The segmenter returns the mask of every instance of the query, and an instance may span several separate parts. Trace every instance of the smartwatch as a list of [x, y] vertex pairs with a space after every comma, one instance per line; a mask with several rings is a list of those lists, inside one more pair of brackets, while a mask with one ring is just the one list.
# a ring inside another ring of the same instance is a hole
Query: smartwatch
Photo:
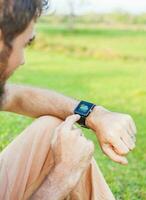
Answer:
[[96, 106], [95, 104], [84, 101], [81, 101], [75, 109], [74, 112], [74, 114], [77, 114], [81, 116], [80, 120], [78, 121], [78, 125], [79, 123], [82, 127], [87, 128], [88, 128], [86, 125], [85, 120], [86, 122], [86, 119], [92, 111], [95, 106]]

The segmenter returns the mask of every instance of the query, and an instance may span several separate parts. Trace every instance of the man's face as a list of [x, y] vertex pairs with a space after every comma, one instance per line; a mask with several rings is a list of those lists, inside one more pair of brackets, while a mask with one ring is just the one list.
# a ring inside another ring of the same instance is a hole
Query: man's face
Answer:
[[[5, 69], [7, 69], [4, 72], [4, 78], [5, 76], [7, 80], [19, 66], [24, 64], [25, 62], [25, 56], [24, 51], [25, 47], [31, 43], [34, 39], [35, 37], [34, 26], [34, 22], [31, 22], [29, 26], [27, 28], [22, 34], [15, 38], [12, 44], [13, 48], [12, 52], [8, 60], [8, 63]], [[2, 51], [3, 45], [1, 40], [0, 43], [0, 51]]]

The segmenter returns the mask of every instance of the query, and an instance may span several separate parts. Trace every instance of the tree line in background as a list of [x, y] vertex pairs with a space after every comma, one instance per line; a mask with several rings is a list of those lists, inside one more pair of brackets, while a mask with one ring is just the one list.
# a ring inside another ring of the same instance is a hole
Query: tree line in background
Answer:
[[[79, 22], [87, 24], [94, 23], [94, 24], [97, 23], [97, 24], [102, 23], [109, 25], [119, 24], [142, 25], [146, 25], [146, 12], [141, 14], [131, 14], [123, 10], [119, 10], [121, 9], [111, 12], [113, 13], [102, 14], [98, 14], [96, 10], [96, 15], [95, 12], [95, 7], [99, 5], [96, 3], [95, 5], [95, 0], [60, 0], [60, 3], [66, 5], [67, 11], [67, 13], [63, 15], [57, 15], [57, 9], [56, 11], [56, 15], [58, 19], [62, 22], [67, 22], [70, 29], [73, 29], [75, 24]], [[82, 11], [85, 9], [93, 9], [93, 13], [91, 10], [89, 15], [81, 15], [85, 12]]]
[[103, 25], [110, 26], [125, 25], [130, 26], [130, 25], [142, 27], [146, 27], [146, 13], [144, 13], [140, 15], [134, 15], [127, 13], [123, 11], [116, 11], [116, 12], [105, 14], [91, 14], [79, 16], [80, 15], [50, 15], [42, 19], [43, 22], [43, 20], [48, 22], [48, 24], [53, 25], [64, 25], [69, 28], [68, 29], [72, 30], [77, 27], [83, 27], [81, 26], [91, 27], [95, 27], [102, 24]]

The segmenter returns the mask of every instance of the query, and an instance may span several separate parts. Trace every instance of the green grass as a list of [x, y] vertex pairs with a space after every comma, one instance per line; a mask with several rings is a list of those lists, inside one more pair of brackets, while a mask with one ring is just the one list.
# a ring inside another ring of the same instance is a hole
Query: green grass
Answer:
[[[90, 131], [85, 130], [85, 135], [93, 140], [96, 146], [95, 157], [104, 175], [114, 194], [118, 200], [146, 200], [146, 166], [145, 168], [146, 158], [145, 150], [146, 144], [146, 79], [146, 43], [145, 32], [141, 31], [105, 30], [92, 30], [82, 29], [71, 32], [64, 29], [50, 29], [45, 25], [40, 24], [37, 29], [39, 33], [35, 46], [27, 51], [27, 62], [26, 66], [21, 67], [10, 80], [10, 82], [21, 84], [26, 84], [53, 89], [66, 95], [85, 100], [91, 101], [99, 105], [102, 105], [111, 110], [131, 114], [136, 122], [138, 128], [137, 143], [137, 148], [128, 156], [129, 162], [128, 166], [124, 167], [114, 163], [102, 154], [97, 142], [95, 135]], [[32, 119], [8, 113], [0, 113], [1, 124], [0, 147], [1, 150], [28, 125], [32, 122]]]

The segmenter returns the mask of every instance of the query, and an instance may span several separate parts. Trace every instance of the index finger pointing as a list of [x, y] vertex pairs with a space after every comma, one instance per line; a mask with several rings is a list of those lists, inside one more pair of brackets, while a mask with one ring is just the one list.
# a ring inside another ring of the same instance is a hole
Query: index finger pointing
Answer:
[[72, 130], [73, 129], [73, 125], [80, 119], [80, 115], [72, 115], [68, 117], [67, 117], [65, 121], [64, 122], [63, 128], [65, 128], [67, 130]]

